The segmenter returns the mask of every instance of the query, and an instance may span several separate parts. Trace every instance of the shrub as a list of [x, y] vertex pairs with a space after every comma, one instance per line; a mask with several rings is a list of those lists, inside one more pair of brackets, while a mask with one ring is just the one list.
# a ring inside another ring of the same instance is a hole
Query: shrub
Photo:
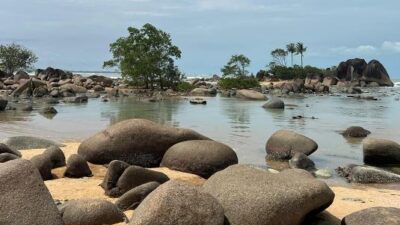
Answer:
[[192, 90], [193, 88], [194, 90], [194, 86], [191, 83], [183, 81], [182, 81], [178, 83], [176, 87], [177, 90], [180, 91], [187, 92]]
[[305, 66], [304, 68], [297, 66], [291, 67], [277, 66], [273, 66], [275, 67], [271, 68], [271, 72], [278, 78], [283, 80], [296, 79], [296, 78], [305, 79], [308, 73], [309, 74], [325, 74], [325, 70], [310, 66]]
[[244, 77], [232, 78], [222, 78], [218, 83], [221, 89], [230, 89], [234, 88], [239, 89], [245, 89], [257, 87], [259, 86], [259, 81], [255, 78], [252, 76], [248, 77]]

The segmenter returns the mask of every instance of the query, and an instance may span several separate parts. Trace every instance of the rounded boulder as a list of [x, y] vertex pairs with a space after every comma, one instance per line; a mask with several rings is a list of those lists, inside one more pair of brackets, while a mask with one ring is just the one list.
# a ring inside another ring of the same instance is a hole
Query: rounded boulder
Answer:
[[193, 141], [187, 141], [176, 144], [169, 149], [164, 156], [160, 166], [175, 170], [195, 174], [205, 178], [209, 177], [216, 172], [222, 170], [231, 165], [238, 163], [238, 158], [233, 149], [226, 145], [215, 141], [205, 140], [195, 140]]

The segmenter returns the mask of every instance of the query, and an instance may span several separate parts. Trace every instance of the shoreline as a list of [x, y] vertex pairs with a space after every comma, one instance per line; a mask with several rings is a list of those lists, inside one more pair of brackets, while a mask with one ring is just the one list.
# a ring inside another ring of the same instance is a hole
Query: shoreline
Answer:
[[[323, 224], [329, 221], [329, 224], [340, 224], [340, 220], [345, 216], [356, 211], [367, 208], [380, 206], [389, 207], [400, 207], [400, 190], [390, 189], [382, 185], [380, 187], [369, 185], [353, 185], [347, 186], [328, 184], [335, 194], [335, 199], [331, 206], [322, 213], [315, 217], [317, 221], [309, 222], [312, 224]], [[103, 189], [99, 185], [103, 179], [107, 169], [102, 165], [97, 165], [89, 164], [94, 176], [80, 179], [62, 178], [65, 167], [54, 169], [51, 172], [59, 178], [45, 181], [46, 185], [54, 199], [63, 201], [68, 200], [86, 198], [91, 198], [102, 199], [114, 202], [118, 199], [105, 196]], [[170, 170], [166, 168], [152, 168], [150, 169], [165, 173], [169, 178], [189, 182], [196, 185], [201, 185], [205, 180], [196, 175]], [[67, 146], [61, 147], [67, 159], [71, 154], [75, 154], [80, 144], [79, 142], [67, 143], [63, 143]], [[28, 149], [26, 150], [21, 150], [22, 158], [29, 159], [34, 156], [42, 153], [45, 149]], [[134, 212], [131, 210], [124, 213], [130, 218]], [[123, 225], [126, 223], [121, 223], [117, 225]]]

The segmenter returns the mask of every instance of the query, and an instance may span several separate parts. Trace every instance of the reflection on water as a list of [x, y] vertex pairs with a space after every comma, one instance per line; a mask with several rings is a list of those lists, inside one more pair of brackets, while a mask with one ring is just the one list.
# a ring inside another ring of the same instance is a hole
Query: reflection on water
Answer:
[[[207, 105], [191, 105], [186, 99], [172, 99], [155, 103], [142, 99], [128, 97], [116, 99], [112, 99], [108, 102], [103, 102], [99, 99], [90, 99], [87, 104], [60, 104], [54, 106], [59, 113], [51, 119], [42, 116], [37, 112], [45, 105], [36, 99], [33, 103], [35, 111], [31, 112], [22, 112], [19, 108], [29, 102], [10, 103], [18, 109], [13, 111], [0, 112], [0, 138], [18, 135], [31, 135], [54, 139], [59, 141], [82, 140], [116, 122], [132, 118], [145, 118], [159, 123], [189, 128], [193, 129], [214, 139], [230, 145], [237, 153], [241, 163], [265, 166], [265, 144], [269, 136], [279, 129], [292, 129], [312, 138], [319, 144], [319, 149], [311, 157], [316, 163], [319, 168], [335, 168], [340, 165], [352, 163], [362, 163], [362, 145], [360, 139], [346, 139], [340, 135], [339, 131], [351, 126], [362, 126], [372, 132], [372, 137], [385, 138], [400, 142], [399, 128], [400, 120], [398, 113], [400, 109], [400, 102], [395, 100], [398, 94], [387, 88], [388, 95], [377, 101], [371, 101], [355, 99], [344, 96], [307, 96], [303, 98], [284, 98], [284, 102], [291, 105], [284, 110], [267, 110], [261, 107], [265, 102], [253, 101], [246, 101], [233, 98], [225, 98], [221, 97], [207, 98]], [[292, 119], [300, 115], [302, 119]]]

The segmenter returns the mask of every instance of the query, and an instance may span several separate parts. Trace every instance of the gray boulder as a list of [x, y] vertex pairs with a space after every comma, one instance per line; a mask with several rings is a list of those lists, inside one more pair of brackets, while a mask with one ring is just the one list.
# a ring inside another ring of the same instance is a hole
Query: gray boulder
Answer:
[[346, 178], [350, 182], [367, 184], [370, 183], [396, 183], [400, 182], [400, 175], [394, 173], [380, 168], [370, 166], [356, 165], [350, 165], [346, 167], [340, 167], [336, 169], [337, 173], [341, 176]]
[[31, 163], [37, 168], [41, 176], [44, 181], [53, 179], [52, 171], [53, 167], [53, 163], [51, 159], [48, 155], [44, 154], [40, 154], [35, 156], [30, 159]]
[[41, 138], [29, 136], [16, 136], [12, 137], [9, 137], [2, 141], [2, 142], [8, 146], [12, 149], [19, 150], [31, 149], [48, 148], [48, 147], [55, 146], [64, 147], [65, 145], [49, 140]]
[[0, 164], [0, 203], [0, 223], [6, 225], [64, 225], [60, 214], [50, 194], [38, 172], [29, 161], [20, 159]]
[[400, 209], [392, 207], [373, 207], [362, 210], [358, 211], [344, 217], [341, 224], [344, 225], [400, 225]]
[[259, 169], [243, 165], [235, 165], [215, 174], [208, 179], [203, 186], [205, 191], [214, 196], [223, 206], [228, 224], [233, 225], [288, 225], [301, 224], [306, 217], [322, 211], [332, 203], [334, 198], [334, 194], [327, 184], [314, 178], [311, 174], [303, 170], [291, 169], [275, 174]]
[[53, 164], [53, 168], [55, 168], [62, 167], [66, 165], [66, 161], [65, 156], [62, 150], [57, 146], [50, 146], [42, 153], [45, 154], [49, 157]]
[[110, 202], [105, 200], [93, 199], [80, 199], [78, 200], [70, 200], [65, 203], [60, 207], [60, 211], [65, 225], [97, 225], [104, 224], [102, 225], [114, 224], [119, 223], [124, 221], [126, 217], [114, 204]]
[[370, 133], [371, 135], [371, 132], [359, 126], [352, 126], [346, 129], [346, 130], [342, 132], [342, 135], [346, 137], [356, 137], [354, 138], [367, 137]]
[[240, 98], [251, 100], [267, 100], [268, 98], [263, 94], [257, 91], [253, 90], [241, 89], [243, 90], [239, 90], [236, 92], [236, 96]]
[[143, 200], [153, 191], [160, 186], [160, 183], [156, 182], [149, 182], [144, 184], [143, 184], [130, 190], [121, 196], [115, 203], [118, 208], [124, 211], [127, 210], [132, 210], [136, 209]]
[[202, 177], [207, 178], [216, 172], [222, 170], [231, 165], [238, 163], [238, 158], [235, 152], [229, 146], [215, 141], [207, 140], [194, 140], [190, 141], [181, 142], [172, 146], [165, 154], [160, 165], [162, 167], [166, 167], [175, 170], [196, 174]]
[[125, 170], [127, 168], [131, 165], [122, 161], [114, 160], [112, 161], [111, 161], [109, 165], [103, 181], [100, 185], [105, 191], [108, 191], [115, 187], [117, 183], [119, 178]]
[[310, 155], [311, 154], [318, 149], [317, 143], [311, 139], [307, 137], [290, 130], [279, 130], [272, 135], [268, 140], [266, 144], [267, 158], [274, 160], [279, 159], [277, 160], [284, 159], [290, 159], [294, 154], [298, 152], [302, 153], [306, 155]]
[[89, 177], [93, 176], [91, 171], [87, 162], [82, 156], [76, 154], [72, 154], [68, 159], [66, 165], [66, 169], [64, 173], [65, 178], [66, 177], [75, 178]]
[[128, 225], [190, 225], [224, 225], [224, 210], [214, 197], [195, 186], [179, 181], [169, 181], [158, 188], [146, 197], [144, 200], [135, 211], [135, 214]]
[[267, 103], [266, 102], [263, 106], [263, 108], [270, 109], [283, 109], [285, 108], [285, 104], [284, 103], [281, 99], [275, 98], [270, 98]]
[[364, 163], [371, 165], [379, 165], [396, 164], [400, 164], [400, 145], [393, 141], [382, 139], [367, 138], [369, 139], [364, 140], [363, 145], [363, 149]]
[[315, 165], [315, 164], [308, 156], [303, 153], [297, 152], [299, 153], [295, 153], [293, 157], [289, 160], [289, 166], [294, 169], [303, 169], [308, 171], [312, 171], [316, 170]]
[[63, 98], [63, 101], [66, 103], [87, 103], [88, 101], [88, 97], [85, 95], [81, 96], [67, 97]]
[[110, 190], [106, 190], [106, 194], [112, 197], [118, 197], [122, 195], [132, 189], [146, 183], [150, 182], [155, 181], [159, 183], [164, 183], [170, 179], [163, 173], [151, 170], [137, 166], [130, 166], [124, 170], [124, 171], [118, 179], [115, 187]]
[[7, 146], [6, 144], [0, 143], [0, 153], [7, 153], [15, 155], [19, 157], [21, 157], [22, 156], [20, 152], [18, 150], [14, 150]]
[[213, 96], [217, 93], [212, 89], [202, 88], [196, 88], [191, 91], [190, 91], [189, 95], [192, 96]]
[[78, 154], [82, 155], [88, 161], [95, 164], [106, 164], [114, 160], [118, 160], [126, 162], [130, 164], [147, 167], [158, 166], [167, 150], [173, 145], [180, 142], [190, 140], [206, 140], [208, 138], [192, 130], [175, 128], [161, 125], [144, 119], [132, 119], [130, 120], [122, 121], [83, 141], [79, 147]]
[[22, 79], [30, 79], [30, 78], [29, 74], [22, 70], [17, 71], [16, 73], [13, 77], [15, 82], [16, 82]]
[[9, 153], [0, 153], [0, 163], [2, 163], [13, 160], [18, 159], [20, 159], [20, 157], [16, 155]]
[[8, 102], [8, 100], [1, 98], [0, 99], [0, 111], [4, 111], [6, 109]]

